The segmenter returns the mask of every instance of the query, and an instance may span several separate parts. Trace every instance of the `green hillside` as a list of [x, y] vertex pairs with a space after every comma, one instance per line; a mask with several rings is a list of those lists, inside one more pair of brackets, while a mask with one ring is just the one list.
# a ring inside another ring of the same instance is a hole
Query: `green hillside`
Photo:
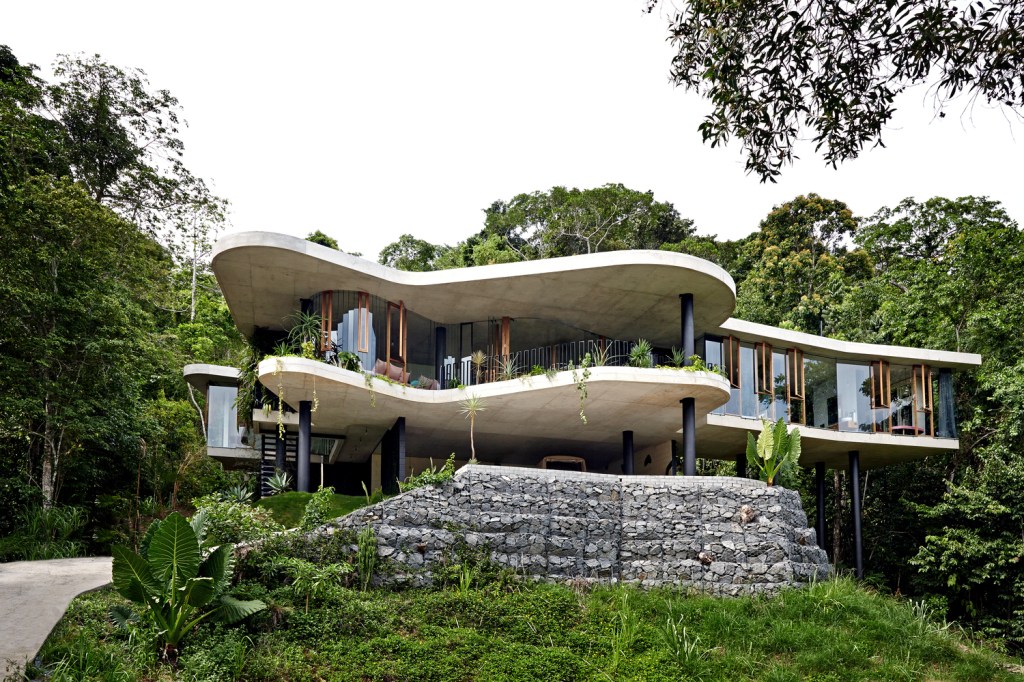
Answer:
[[867, 681], [1024, 680], [1019, 663], [973, 641], [960, 629], [931, 620], [925, 608], [876, 593], [844, 578], [786, 592], [774, 598], [721, 599], [666, 590], [645, 591], [630, 587], [573, 588], [569, 586], [521, 583], [506, 576], [477, 587], [478, 575], [453, 566], [448, 584], [429, 589], [360, 592], [344, 586], [327, 586], [314, 595], [306, 612], [304, 595], [286, 583], [272, 588], [255, 581], [243, 582], [239, 593], [263, 598], [272, 607], [236, 630], [205, 624], [184, 645], [177, 672], [156, 662], [155, 649], [147, 639], [116, 628], [107, 617], [108, 609], [122, 600], [110, 589], [79, 597], [43, 649], [44, 666], [59, 673], [54, 679], [313, 680], [363, 681], [476, 680], [539, 681], [562, 680], [813, 680], [818, 682]]

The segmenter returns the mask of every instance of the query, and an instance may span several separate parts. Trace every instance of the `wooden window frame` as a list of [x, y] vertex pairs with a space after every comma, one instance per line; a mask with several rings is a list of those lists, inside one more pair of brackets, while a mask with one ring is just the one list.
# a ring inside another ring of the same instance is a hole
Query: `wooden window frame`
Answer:
[[357, 328], [356, 341], [358, 353], [369, 353], [370, 337], [369, 308], [370, 310], [370, 296], [368, 292], [359, 291], [357, 294]]
[[786, 352], [788, 369], [787, 376], [787, 395], [790, 400], [804, 400], [806, 396], [804, 360], [804, 353], [801, 349], [795, 348], [789, 348]]
[[774, 401], [773, 350], [771, 344], [764, 342], [756, 342], [754, 345], [755, 367], [755, 384], [756, 392], [759, 396], [770, 395]]
[[[396, 303], [390, 301], [387, 303], [386, 326], [386, 343], [388, 362], [389, 365], [397, 360], [398, 366], [402, 367], [402, 383], [405, 383], [407, 375], [406, 352], [407, 336], [406, 321], [406, 309], [402, 300]], [[398, 358], [393, 357], [391, 353], [392, 345], [392, 310], [398, 310]]]
[[741, 376], [740, 365], [741, 359], [740, 346], [740, 340], [736, 337], [730, 335], [722, 339], [723, 347], [723, 363], [725, 367], [729, 382], [732, 388], [741, 388]]
[[333, 291], [322, 291], [320, 294], [320, 337], [318, 345], [318, 349], [320, 353], [325, 353], [331, 349], [331, 332], [333, 325]]
[[[919, 435], [930, 435], [934, 433], [933, 387], [934, 383], [930, 366], [922, 364], [914, 364], [912, 368], [913, 396], [913, 424]], [[919, 423], [921, 412], [925, 413], [925, 417], [928, 421], [928, 425]]]
[[870, 397], [871, 409], [890, 409], [892, 404], [891, 374], [890, 363], [885, 360], [876, 360], [870, 362]]

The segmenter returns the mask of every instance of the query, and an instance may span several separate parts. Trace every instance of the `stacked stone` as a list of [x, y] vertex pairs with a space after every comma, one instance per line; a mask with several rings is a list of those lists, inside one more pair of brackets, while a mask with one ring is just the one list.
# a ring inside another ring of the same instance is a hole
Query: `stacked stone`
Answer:
[[637, 582], [648, 586], [677, 585], [715, 594], [731, 595], [773, 591], [829, 574], [825, 552], [818, 548], [796, 493], [753, 480], [719, 477], [636, 477], [531, 469], [467, 466], [445, 485], [417, 489], [341, 518], [325, 531], [341, 528], [357, 531], [369, 523], [377, 532], [379, 552], [396, 570], [388, 579], [420, 585], [430, 583], [432, 565], [450, 559], [460, 536], [472, 548], [487, 549], [493, 561], [529, 576], [556, 581]]

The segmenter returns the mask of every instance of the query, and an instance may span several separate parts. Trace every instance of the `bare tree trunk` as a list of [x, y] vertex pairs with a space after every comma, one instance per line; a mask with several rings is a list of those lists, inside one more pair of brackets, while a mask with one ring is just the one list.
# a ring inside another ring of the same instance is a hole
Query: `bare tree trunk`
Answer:
[[194, 394], [194, 389], [190, 383], [186, 382], [190, 401], [193, 407], [196, 411], [199, 417], [202, 431], [203, 440], [205, 443], [208, 437], [207, 428], [203, 411], [196, 401]]

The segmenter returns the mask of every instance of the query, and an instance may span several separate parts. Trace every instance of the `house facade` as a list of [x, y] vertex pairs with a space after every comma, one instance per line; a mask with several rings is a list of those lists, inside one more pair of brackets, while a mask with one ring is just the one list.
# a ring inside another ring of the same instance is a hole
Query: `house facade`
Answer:
[[[819, 494], [818, 533], [823, 534], [824, 474], [829, 467], [860, 471], [958, 449], [952, 374], [981, 364], [977, 354], [846, 342], [732, 319], [736, 288], [729, 274], [709, 261], [664, 251], [624, 251], [424, 273], [398, 271], [294, 237], [265, 232], [227, 235], [216, 246], [211, 264], [238, 328], [267, 356], [256, 368], [262, 397], [252, 411], [252, 431], [239, 427], [232, 403], [239, 378], [237, 369], [195, 365], [186, 368], [186, 379], [208, 392], [210, 454], [264, 460], [264, 470], [294, 467], [299, 489], [312, 490], [321, 482], [352, 492], [379, 487], [392, 490], [402, 478], [454, 455], [459, 464], [469, 460], [471, 449], [467, 399], [476, 398], [472, 438], [478, 461], [499, 466], [585, 467], [587, 471], [617, 474], [696, 474], [696, 458], [736, 460], [738, 475], [744, 475], [746, 433], [760, 431], [760, 418], [784, 420], [800, 429], [803, 446], [800, 465], [816, 469]], [[305, 323], [316, 321], [304, 357], [276, 354], [274, 349], [301, 314]]]

